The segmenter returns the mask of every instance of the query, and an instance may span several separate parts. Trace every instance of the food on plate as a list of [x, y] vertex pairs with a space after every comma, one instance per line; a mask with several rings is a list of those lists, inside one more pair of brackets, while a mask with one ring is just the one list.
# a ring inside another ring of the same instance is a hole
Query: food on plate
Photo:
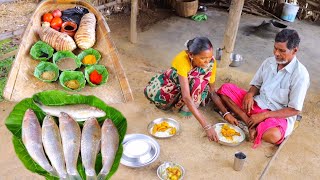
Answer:
[[42, 136], [40, 124], [36, 115], [33, 110], [29, 109], [27, 109], [24, 115], [22, 123], [22, 139], [23, 143], [32, 159], [37, 163], [45, 170], [53, 175], [56, 175], [56, 172], [50, 164], [44, 152], [42, 142]]
[[81, 179], [81, 178], [77, 170], [77, 162], [79, 154], [80, 149], [80, 145], [81, 131], [79, 126], [77, 122], [70, 116], [67, 113], [61, 112], [59, 116], [59, 127], [63, 146], [63, 150], [65, 159], [67, 172], [70, 179]]
[[47, 106], [36, 102], [36, 105], [43, 111], [47, 114], [54, 116], [59, 117], [61, 112], [64, 112], [68, 114], [77, 121], [82, 121], [87, 119], [91, 117], [97, 117], [95, 118], [103, 117], [107, 114], [102, 110], [96, 107], [91, 106], [84, 104], [67, 105], [61, 106]]
[[83, 58], [82, 63], [86, 65], [91, 65], [96, 64], [97, 61], [95, 56], [90, 54], [91, 55], [87, 55]]
[[168, 180], [179, 180], [182, 174], [181, 170], [180, 169], [178, 166], [174, 166], [172, 167], [167, 167], [166, 169]]
[[154, 135], [158, 132], [167, 132], [171, 135], [177, 134], [176, 133], [176, 128], [169, 125], [169, 123], [165, 121], [162, 122], [154, 125], [152, 129], [152, 134]]
[[232, 141], [233, 140], [233, 136], [241, 136], [241, 134], [227, 124], [224, 124], [221, 129], [221, 134], [227, 139]]
[[77, 56], [75, 55], [70, 51], [57, 51], [57, 52], [53, 54], [53, 62], [58, 66], [61, 71], [71, 70], [75, 70], [75, 69], [80, 67], [81, 65], [81, 63]]
[[73, 90], [75, 90], [79, 88], [80, 86], [80, 84], [78, 80], [68, 80], [70, 81], [66, 81], [64, 84], [65, 86]]
[[91, 66], [87, 66], [85, 69], [85, 77], [90, 86], [98, 86], [103, 84], [106, 83], [107, 80], [109, 75], [107, 70], [105, 66], [101, 65], [93, 65]]
[[33, 59], [43, 61], [48, 61], [53, 55], [54, 49], [48, 44], [42, 41], [38, 41], [31, 47], [30, 52], [30, 54]]
[[43, 27], [38, 31], [41, 40], [45, 42], [51, 46], [56, 50], [59, 51], [66, 50], [73, 51], [77, 47], [74, 41], [71, 37], [66, 34], [59, 32], [49, 27]]
[[96, 175], [95, 168], [96, 157], [100, 149], [101, 129], [99, 124], [96, 118], [92, 117], [85, 121], [82, 131], [81, 144], [81, 157], [83, 165], [85, 169], [86, 179], [96, 179]]
[[53, 11], [52, 12], [53, 17], [61, 17], [62, 16], [62, 12], [58, 9], [56, 9]]
[[42, 21], [47, 22], [49, 22], [50, 23], [54, 17], [52, 13], [45, 13], [42, 17]]
[[79, 27], [74, 37], [77, 44], [79, 48], [83, 49], [87, 49], [92, 47], [94, 45], [96, 36], [95, 38], [96, 19], [94, 14], [92, 13], [86, 13], [81, 19]]
[[102, 126], [101, 133], [102, 131], [101, 140], [101, 152], [102, 156], [103, 166], [99, 174], [97, 179], [102, 179], [104, 180], [108, 174], [109, 173], [114, 161], [119, 144], [119, 134], [117, 129], [112, 120], [108, 119], [106, 120], [105, 120]]
[[52, 116], [48, 115], [44, 118], [42, 126], [42, 136], [43, 146], [48, 157], [52, 165], [55, 169], [57, 172], [60, 179], [65, 179], [67, 178], [67, 174], [65, 165], [65, 161], [63, 151], [61, 138], [60, 134], [59, 129]]
[[50, 23], [50, 27], [58, 31], [59, 31], [61, 27], [63, 22], [61, 18], [59, 17], [54, 17]]
[[100, 61], [101, 57], [101, 54], [96, 50], [92, 48], [88, 48], [90, 49], [83, 50], [78, 56], [79, 60], [86, 66], [87, 66], [91, 65], [96, 64]]

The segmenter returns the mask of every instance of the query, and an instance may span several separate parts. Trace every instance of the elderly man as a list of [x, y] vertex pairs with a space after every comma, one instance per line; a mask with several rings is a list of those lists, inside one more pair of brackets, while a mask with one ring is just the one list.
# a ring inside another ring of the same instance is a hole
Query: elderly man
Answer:
[[[275, 144], [280, 144], [284, 138], [292, 133], [297, 116], [302, 109], [307, 90], [310, 83], [309, 74], [304, 65], [300, 63], [296, 57], [300, 40], [298, 33], [294, 30], [284, 29], [276, 35], [273, 52], [275, 56], [266, 59], [259, 68], [250, 84], [251, 86], [248, 92], [230, 83], [222, 85], [217, 92], [220, 96], [225, 106], [248, 125], [250, 138], [254, 143], [253, 149], [261, 143], [261, 139], [267, 142]], [[238, 121], [227, 111], [223, 112], [223, 118], [234, 125], [238, 125]]]

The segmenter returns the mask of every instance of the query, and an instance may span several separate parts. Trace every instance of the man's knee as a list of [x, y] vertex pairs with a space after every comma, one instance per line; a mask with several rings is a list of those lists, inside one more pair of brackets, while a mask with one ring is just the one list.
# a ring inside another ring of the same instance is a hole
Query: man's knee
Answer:
[[222, 85], [221, 86], [218, 91], [223, 92], [228, 91], [233, 88], [231, 87], [234, 87], [234, 84], [230, 83], [225, 83]]
[[275, 144], [281, 140], [282, 139], [282, 135], [278, 127], [274, 127], [276, 128], [271, 128], [264, 133], [262, 139], [263, 137], [263, 140], [270, 143]]

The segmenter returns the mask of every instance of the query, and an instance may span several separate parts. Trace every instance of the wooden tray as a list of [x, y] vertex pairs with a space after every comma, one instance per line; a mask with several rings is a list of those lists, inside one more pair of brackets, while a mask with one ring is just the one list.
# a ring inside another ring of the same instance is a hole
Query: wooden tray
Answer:
[[[118, 53], [110, 35], [110, 29], [101, 13], [88, 2], [80, 0], [47, 0], [41, 2], [36, 9], [29, 22], [24, 34], [11, 70], [9, 74], [6, 86], [2, 95], [9, 101], [19, 101], [27, 97], [31, 97], [35, 93], [46, 90], [50, 90], [54, 89], [63, 90], [61, 86], [58, 82], [50, 83], [46, 83], [36, 79], [33, 75], [34, 70], [39, 61], [32, 59], [29, 53], [31, 46], [40, 39], [36, 31], [41, 27], [41, 16], [45, 13], [57, 9], [63, 10], [77, 6], [81, 6], [87, 8], [91, 13], [95, 14], [97, 20], [96, 33], [96, 42], [93, 48], [98, 50], [101, 54], [103, 59], [98, 63], [106, 66], [109, 73], [109, 78], [106, 84], [98, 87], [90, 87], [88, 85], [78, 93], [85, 95], [94, 95], [100, 98], [104, 101], [109, 104], [129, 102], [133, 100], [132, 92], [122, 66], [118, 57]], [[73, 52], [77, 55], [81, 49], [77, 49]]]

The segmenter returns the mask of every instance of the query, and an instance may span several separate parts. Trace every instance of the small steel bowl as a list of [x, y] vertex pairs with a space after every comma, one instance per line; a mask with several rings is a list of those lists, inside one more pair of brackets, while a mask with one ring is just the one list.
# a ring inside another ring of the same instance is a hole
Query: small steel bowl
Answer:
[[169, 167], [175, 167], [175, 166], [179, 168], [181, 172], [181, 175], [179, 179], [177, 180], [182, 180], [185, 174], [185, 172], [184, 168], [180, 165], [176, 163], [172, 162], [164, 162], [164, 163], [160, 165], [157, 169], [157, 173], [158, 177], [162, 180], [168, 180], [167, 171], [165, 170]]
[[[213, 127], [217, 134], [219, 139], [219, 143], [223, 145], [230, 146], [237, 146], [241, 144], [245, 139], [245, 134], [243, 130], [238, 127], [228, 123], [218, 123], [213, 126]], [[235, 137], [233, 138], [237, 138], [232, 141], [225, 138], [221, 133], [221, 129], [224, 124], [229, 124], [227, 125], [234, 129], [238, 132], [240, 133], [240, 137]]]
[[228, 66], [232, 67], [236, 67], [240, 66], [243, 62], [244, 61], [242, 56], [239, 54], [231, 53], [230, 56], [231, 61], [232, 61], [230, 65]]
[[123, 143], [123, 153], [120, 161], [123, 165], [134, 168], [141, 167], [148, 165], [155, 161], [159, 156], [160, 152], [160, 147], [158, 143], [154, 139], [149, 136], [142, 134], [129, 134], [125, 136]]
[[[154, 137], [159, 138], [169, 138], [180, 133], [180, 127], [179, 123], [175, 120], [171, 118], [160, 118], [156, 119], [149, 123], [147, 129], [149, 133], [150, 134]], [[176, 133], [174, 134], [169, 134], [169, 132], [159, 132], [155, 134], [152, 133], [153, 128], [155, 124], [158, 124], [164, 122], [164, 121], [168, 123], [171, 127], [175, 127], [176, 129]]]

